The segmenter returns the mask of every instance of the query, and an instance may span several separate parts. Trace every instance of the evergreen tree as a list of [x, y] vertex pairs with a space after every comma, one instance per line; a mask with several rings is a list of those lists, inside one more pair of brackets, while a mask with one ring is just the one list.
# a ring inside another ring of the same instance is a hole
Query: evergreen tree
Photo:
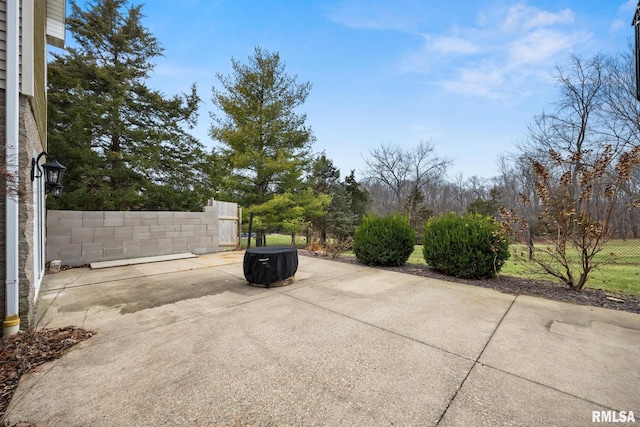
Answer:
[[308, 161], [310, 147], [315, 139], [310, 128], [305, 125], [306, 114], [296, 114], [296, 109], [304, 103], [310, 93], [311, 83], [297, 83], [297, 76], [292, 77], [286, 74], [285, 66], [278, 53], [271, 53], [257, 46], [247, 65], [232, 59], [233, 74], [227, 76], [216, 74], [221, 84], [221, 89], [213, 88], [213, 102], [220, 112], [212, 114], [213, 123], [210, 130], [211, 137], [221, 143], [221, 156], [229, 167], [231, 176], [225, 183], [228, 192], [240, 204], [247, 207], [263, 204], [275, 195], [291, 190], [299, 190], [303, 183], [301, 179], [303, 170]]
[[426, 207], [424, 195], [420, 189], [413, 187], [411, 193], [405, 202], [404, 210], [408, 212], [412, 212], [412, 215], [409, 219], [410, 223], [416, 234], [416, 240], [421, 242], [421, 237], [424, 228], [424, 224], [433, 216], [433, 212]]
[[339, 184], [340, 172], [334, 165], [332, 161], [327, 157], [325, 152], [321, 152], [313, 161], [310, 173], [307, 180], [308, 182], [316, 193], [329, 193], [333, 187]]
[[486, 216], [497, 217], [499, 213], [499, 207], [500, 205], [499, 200], [501, 195], [499, 189], [493, 186], [489, 193], [490, 198], [487, 200], [481, 197], [477, 198], [468, 205], [466, 209], [467, 213], [473, 213], [480, 214]]
[[347, 191], [350, 196], [351, 204], [351, 211], [356, 217], [355, 226], [360, 225], [370, 202], [370, 196], [368, 191], [361, 189], [359, 184], [356, 180], [355, 175], [355, 171], [351, 170], [351, 174], [345, 177], [345, 186]]
[[340, 182], [340, 171], [334, 166], [332, 162], [323, 151], [315, 160], [312, 165], [311, 172], [308, 178], [308, 183], [313, 189], [314, 193], [318, 195], [327, 194], [331, 197], [331, 203], [327, 205], [323, 215], [316, 218], [313, 222], [314, 229], [319, 232], [321, 242], [325, 243], [329, 235], [338, 238], [342, 238], [353, 234], [357, 220], [357, 216], [352, 211], [352, 206], [351, 195], [348, 191], [345, 183]]
[[326, 194], [315, 195], [311, 187], [295, 193], [287, 192], [281, 194], [277, 194], [267, 201], [261, 204], [252, 206], [247, 213], [255, 213], [253, 229], [260, 233], [272, 232], [274, 231], [287, 233], [292, 236], [292, 245], [295, 245], [295, 236], [304, 230], [312, 220], [313, 221], [323, 215], [327, 206], [331, 201], [331, 197]]
[[142, 24], [142, 6], [126, 6], [126, 0], [95, 0], [86, 3], [86, 11], [71, 1], [72, 13], [67, 20], [68, 28], [78, 47], [69, 47], [66, 53], [55, 55], [48, 68], [49, 136], [49, 152], [58, 154], [67, 168], [64, 195], [53, 207], [86, 210], [164, 209], [181, 210], [199, 210], [211, 193], [211, 183], [207, 181], [214, 155], [205, 153], [201, 143], [187, 132], [195, 125], [200, 101], [194, 84], [189, 93], [170, 97], [149, 88], [147, 82], [154, 67], [152, 60], [161, 55], [163, 50], [158, 41]]
[[327, 209], [326, 216], [326, 222], [328, 234], [340, 240], [348, 236], [354, 236], [356, 225], [358, 219], [357, 215], [352, 212], [351, 207], [352, 204], [351, 195], [347, 190], [344, 184], [339, 182], [333, 189], [331, 193], [331, 202]]

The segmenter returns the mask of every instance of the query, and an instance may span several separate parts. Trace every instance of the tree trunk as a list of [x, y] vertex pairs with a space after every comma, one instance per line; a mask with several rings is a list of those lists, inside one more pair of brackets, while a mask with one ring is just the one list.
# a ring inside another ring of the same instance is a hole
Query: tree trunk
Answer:
[[528, 235], [528, 239], [529, 259], [530, 261], [533, 260], [534, 252], [534, 247], [533, 234], [534, 230], [532, 225], [529, 226]]

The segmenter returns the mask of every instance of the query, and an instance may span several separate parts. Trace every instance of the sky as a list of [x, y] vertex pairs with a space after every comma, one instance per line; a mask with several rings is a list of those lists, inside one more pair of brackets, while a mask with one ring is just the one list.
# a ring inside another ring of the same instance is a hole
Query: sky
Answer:
[[364, 177], [365, 159], [372, 149], [388, 143], [410, 149], [424, 140], [433, 143], [437, 154], [453, 160], [447, 179], [496, 176], [498, 155], [515, 151], [514, 144], [524, 139], [530, 122], [559, 99], [553, 78], [557, 66], [564, 66], [572, 53], [588, 59], [598, 53], [613, 54], [626, 51], [634, 29], [630, 26], [638, 0], [487, 0], [483, 1], [437, 0], [130, 0], [130, 4], [143, 4], [143, 22], [164, 48], [164, 56], [158, 58], [149, 86], [171, 96], [186, 91], [195, 82], [203, 102], [194, 135], [210, 148], [218, 144], [209, 137], [212, 87], [221, 88], [215, 73], [230, 75], [232, 58], [246, 64], [256, 46], [279, 53], [289, 75], [313, 85], [310, 95], [298, 112], [307, 114], [307, 122], [317, 139], [312, 149], [317, 153], [324, 151], [344, 177], [354, 168], [358, 180]]

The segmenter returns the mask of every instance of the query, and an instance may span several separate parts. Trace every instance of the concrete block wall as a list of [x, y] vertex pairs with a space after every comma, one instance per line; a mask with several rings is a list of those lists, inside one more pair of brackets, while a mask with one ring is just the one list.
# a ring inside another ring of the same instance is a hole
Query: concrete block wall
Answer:
[[219, 242], [219, 223], [217, 211], [195, 212], [159, 212], [145, 211], [141, 212], [121, 211], [72, 211], [51, 210], [47, 211], [47, 226], [46, 257], [48, 261], [61, 259], [62, 265], [79, 266], [93, 262], [190, 252], [197, 254], [216, 252], [232, 248], [221, 249]]

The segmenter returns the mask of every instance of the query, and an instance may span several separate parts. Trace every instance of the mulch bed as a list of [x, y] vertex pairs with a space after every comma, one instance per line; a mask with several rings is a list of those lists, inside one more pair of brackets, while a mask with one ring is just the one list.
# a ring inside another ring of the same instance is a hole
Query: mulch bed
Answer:
[[[29, 331], [2, 338], [0, 349], [0, 419], [1, 421], [22, 375], [33, 370], [44, 363], [60, 358], [70, 348], [76, 344], [93, 336], [94, 332], [74, 327], [65, 327], [65, 328], [37, 331]], [[33, 425], [29, 423], [19, 423], [15, 426], [24, 427]]]
[[[426, 265], [407, 264], [399, 267], [373, 267], [397, 272], [487, 288], [514, 295], [526, 295], [545, 298], [569, 303], [606, 308], [640, 314], [640, 297], [627, 295], [616, 294], [597, 289], [585, 288], [581, 291], [574, 291], [564, 285], [548, 281], [528, 279], [502, 275], [495, 278], [473, 280], [456, 278], [439, 273]], [[342, 255], [334, 259], [320, 252], [312, 252], [304, 250], [299, 250], [300, 255], [315, 257], [353, 264], [361, 264], [355, 257]]]

